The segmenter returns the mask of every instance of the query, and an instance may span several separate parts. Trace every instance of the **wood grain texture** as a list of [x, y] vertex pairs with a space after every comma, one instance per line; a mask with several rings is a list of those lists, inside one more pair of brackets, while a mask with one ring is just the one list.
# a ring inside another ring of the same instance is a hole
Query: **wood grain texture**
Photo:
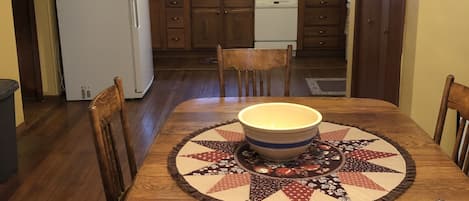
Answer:
[[152, 48], [156, 49], [158, 48], [162, 48], [162, 42], [163, 32], [161, 31], [160, 30], [162, 26], [163, 22], [162, 15], [163, 5], [162, 7], [163, 2], [160, 0], [150, 0], [149, 3], [150, 16], [151, 28]]
[[451, 161], [422, 129], [410, 118], [400, 112], [397, 107], [387, 102], [373, 99], [341, 98], [284, 97], [232, 97], [228, 98], [202, 98], [189, 100], [178, 105], [170, 115], [154, 142], [137, 176], [134, 186], [128, 194], [128, 200], [132, 201], [151, 200], [195, 200], [189, 195], [183, 192], [172, 179], [167, 170], [167, 156], [173, 146], [193, 131], [222, 122], [232, 120], [242, 108], [253, 104], [267, 102], [291, 102], [310, 106], [315, 108], [323, 114], [324, 120], [353, 125], [370, 131], [379, 133], [391, 139], [399, 144], [409, 152], [415, 161], [417, 172], [415, 182], [398, 200], [464, 200], [469, 197], [469, 178], [465, 176], [455, 163]]
[[388, 101], [398, 105], [399, 101], [400, 71], [405, 9], [405, 1], [401, 0], [356, 0], [356, 6], [355, 23], [352, 67], [352, 80], [351, 93], [353, 97], [370, 98], [375, 98]]
[[124, 181], [124, 173], [121, 164], [121, 158], [119, 157], [118, 146], [115, 139], [111, 125], [113, 116], [119, 114], [120, 118], [120, 125], [122, 129], [126, 151], [127, 160], [130, 171], [130, 176], [133, 181], [137, 172], [137, 169], [134, 150], [127, 115], [123, 91], [122, 81], [118, 76], [114, 80], [114, 85], [100, 92], [91, 102], [89, 108], [90, 120], [93, 131], [94, 142], [98, 159], [102, 181], [107, 201], [118, 201], [125, 197], [127, 191], [131, 185], [126, 185]]
[[315, 52], [321, 54], [330, 54], [333, 52], [344, 54], [345, 52], [345, 35], [343, 31], [337, 32], [330, 31], [330, 29], [344, 30], [346, 17], [347, 13], [346, 2], [345, 0], [298, 0], [298, 41], [297, 43], [300, 54], [304, 53]]
[[[268, 84], [265, 89], [267, 92], [267, 96], [271, 96], [271, 74], [273, 69], [282, 69], [284, 73], [283, 79], [284, 81], [284, 96], [290, 96], [290, 91], [292, 46], [288, 45], [286, 49], [262, 49], [246, 48], [224, 49], [218, 44], [217, 49], [218, 68], [220, 92], [221, 97], [225, 97], [225, 70], [230, 69], [235, 69], [237, 72], [237, 76], [238, 96], [242, 96], [242, 89], [244, 85], [245, 96], [249, 96], [251, 91], [253, 96], [257, 96], [257, 90], [259, 87], [260, 96], [264, 96], [264, 78]], [[255, 81], [259, 78], [259, 82]]]
[[192, 46], [188, 48], [193, 50], [214, 49], [219, 43], [226, 47], [253, 47], [254, 43], [254, 0], [192, 0], [190, 9], [192, 24], [185, 24], [190, 26], [191, 32]]
[[[461, 118], [458, 125], [456, 136], [455, 145], [453, 149], [451, 157], [465, 173], [469, 175], [469, 152], [468, 154], [469, 137], [467, 129], [465, 129], [467, 125], [469, 117], [469, 87], [463, 85], [454, 81], [455, 79], [453, 75], [448, 75], [445, 84], [444, 88], [441, 102], [436, 126], [434, 136], [434, 141], [439, 144], [442, 136], [445, 123], [446, 116], [448, 109], [452, 109], [457, 111]], [[463, 134], [466, 132], [466, 135]]]

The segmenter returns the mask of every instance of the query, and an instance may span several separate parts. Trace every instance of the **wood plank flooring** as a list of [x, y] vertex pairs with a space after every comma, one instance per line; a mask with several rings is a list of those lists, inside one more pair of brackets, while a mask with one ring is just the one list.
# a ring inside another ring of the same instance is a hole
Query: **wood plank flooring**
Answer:
[[[23, 201], [29, 200], [52, 201], [76, 200], [99, 201], [104, 200], [104, 194], [102, 188], [96, 156], [92, 139], [90, 126], [87, 111], [88, 101], [67, 102], [62, 98], [51, 98], [42, 103], [31, 103], [25, 102], [26, 129], [18, 135], [19, 168], [17, 176], [12, 177], [6, 184], [0, 184], [0, 200]], [[132, 131], [135, 135], [134, 139], [136, 150], [137, 164], [141, 164], [157, 132], [167, 116], [176, 105], [190, 98], [218, 96], [219, 94], [217, 74], [213, 67], [209, 66], [205, 69], [191, 70], [171, 70], [167, 65], [156, 69], [156, 80], [144, 99], [134, 100], [127, 100], [128, 114]], [[329, 61], [340, 65], [331, 65], [332, 67], [316, 68], [307, 66], [308, 62], [298, 61], [292, 72], [291, 96], [310, 96], [304, 77], [345, 77], [345, 62], [336, 59]], [[231, 84], [227, 91], [227, 96], [236, 96], [235, 84]], [[273, 95], [281, 95], [282, 87], [274, 88]], [[315, 61], [318, 66], [324, 65]], [[28, 117], [34, 119], [28, 121]], [[234, 82], [234, 78], [229, 79]]]

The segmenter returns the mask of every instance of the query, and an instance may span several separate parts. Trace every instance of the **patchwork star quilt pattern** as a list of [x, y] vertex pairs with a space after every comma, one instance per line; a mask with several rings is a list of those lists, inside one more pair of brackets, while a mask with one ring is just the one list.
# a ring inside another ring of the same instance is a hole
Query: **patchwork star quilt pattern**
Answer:
[[320, 133], [320, 138], [312, 143], [310, 149], [294, 161], [276, 162], [264, 160], [248, 147], [244, 139], [243, 129], [239, 122], [235, 121], [195, 133], [186, 139], [174, 150], [172, 155], [169, 159], [168, 168], [178, 183], [183, 189], [197, 198], [211, 200], [239, 200], [266, 201], [270, 200], [301, 201], [311, 201], [318, 200], [322, 201], [377, 200], [387, 198], [394, 198], [405, 190], [414, 178], [416, 169], [411, 165], [413, 161], [405, 150], [385, 137], [350, 126], [327, 122], [322, 122], [319, 127]]

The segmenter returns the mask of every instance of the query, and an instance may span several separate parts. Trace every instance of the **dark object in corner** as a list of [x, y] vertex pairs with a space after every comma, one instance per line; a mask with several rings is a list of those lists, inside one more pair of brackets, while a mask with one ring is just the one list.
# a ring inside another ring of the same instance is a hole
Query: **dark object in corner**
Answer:
[[16, 133], [15, 109], [14, 98], [14, 91], [18, 90], [19, 84], [14, 80], [0, 79], [0, 143], [0, 183], [6, 182], [10, 176], [17, 172], [17, 156]]

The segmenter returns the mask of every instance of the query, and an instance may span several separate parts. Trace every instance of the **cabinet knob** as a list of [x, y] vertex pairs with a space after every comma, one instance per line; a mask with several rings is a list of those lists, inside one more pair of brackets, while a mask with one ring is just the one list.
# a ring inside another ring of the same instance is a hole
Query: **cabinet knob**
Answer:
[[326, 32], [323, 30], [319, 30], [319, 32], [318, 30], [319, 34], [324, 34]]
[[319, 19], [327, 19], [329, 17], [322, 15], [321, 16], [320, 14]]
[[319, 44], [320, 45], [324, 45], [327, 44], [323, 41], [320, 41]]
[[179, 19], [179, 17], [172, 17], [171, 19], [174, 21], [178, 21]]
[[321, 0], [320, 3], [320, 5], [327, 5], [329, 3], [327, 1], [323, 0]]
[[175, 37], [171, 39], [174, 41], [179, 41], [181, 39], [179, 37]]
[[224, 10], [224, 14], [228, 14], [229, 12], [226, 10]]
[[178, 3], [177, 1], [171, 1], [170, 4], [175, 5], [179, 4]]

